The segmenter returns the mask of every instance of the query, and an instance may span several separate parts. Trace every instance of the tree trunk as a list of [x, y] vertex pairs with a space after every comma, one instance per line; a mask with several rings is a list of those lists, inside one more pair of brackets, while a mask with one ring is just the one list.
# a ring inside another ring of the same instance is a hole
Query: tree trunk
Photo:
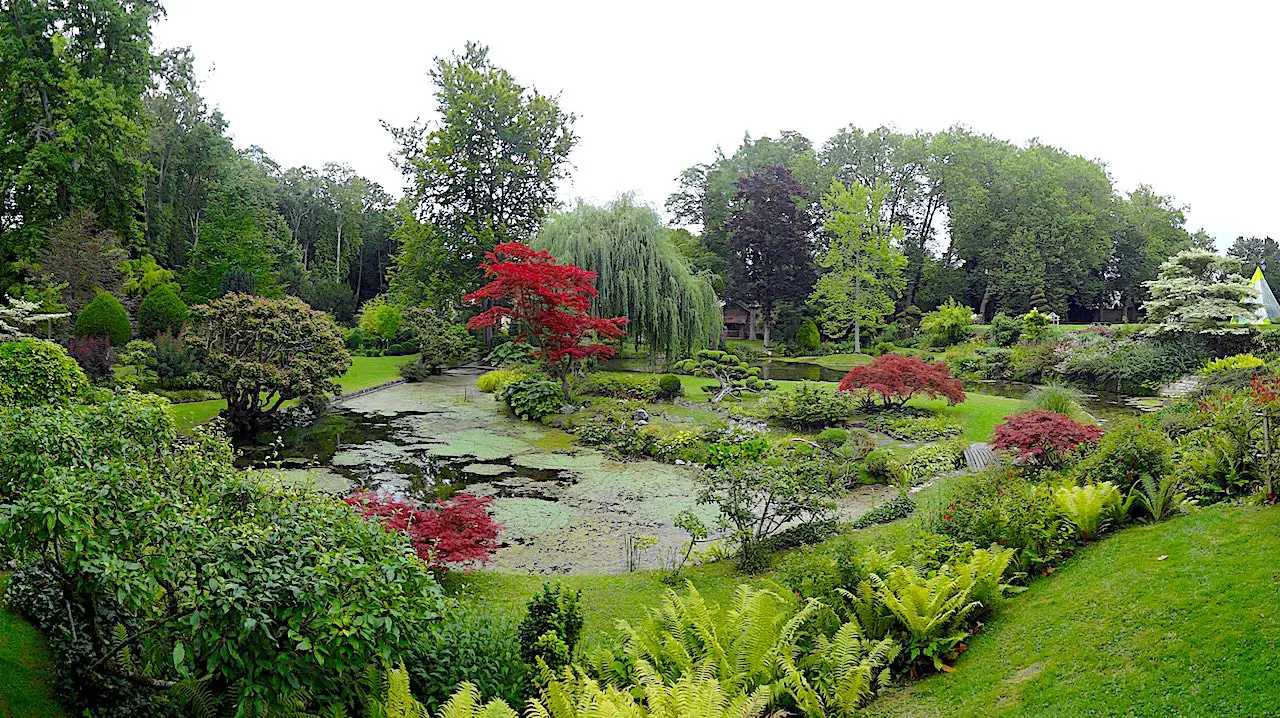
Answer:
[[770, 318], [766, 315], [763, 321], [763, 347], [767, 350], [770, 346]]
[[854, 328], [855, 353], [861, 354], [861, 319], [859, 310], [858, 310], [860, 298], [860, 277], [855, 277], [854, 290], [854, 305], [855, 309]]
[[335, 279], [341, 282], [340, 270], [341, 264], [342, 242], [342, 230], [341, 215], [335, 211], [337, 230], [337, 237], [335, 259]]

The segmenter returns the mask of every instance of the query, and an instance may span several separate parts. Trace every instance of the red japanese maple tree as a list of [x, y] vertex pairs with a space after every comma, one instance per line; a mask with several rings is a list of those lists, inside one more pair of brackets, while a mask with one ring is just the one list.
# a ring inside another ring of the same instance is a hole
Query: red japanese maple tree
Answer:
[[343, 499], [369, 518], [379, 520], [387, 530], [403, 532], [408, 536], [419, 557], [434, 568], [442, 569], [451, 566], [486, 562], [499, 547], [498, 536], [502, 526], [493, 520], [486, 509], [493, 497], [479, 497], [466, 493], [459, 493], [448, 499], [437, 500], [434, 505], [424, 506], [397, 501], [366, 492], [359, 492]]
[[915, 396], [944, 397], [952, 404], [963, 403], [966, 397], [962, 382], [952, 376], [946, 363], [930, 363], [919, 358], [895, 354], [883, 354], [867, 364], [855, 367], [844, 376], [837, 389], [843, 392], [865, 391], [878, 396], [885, 407], [901, 406]]
[[571, 264], [560, 264], [550, 253], [533, 249], [519, 242], [505, 242], [486, 254], [486, 262], [480, 265], [490, 283], [465, 297], [470, 302], [485, 302], [494, 304], [468, 322], [468, 329], [488, 328], [509, 320], [519, 339], [534, 344], [538, 355], [561, 380], [563, 390], [568, 398], [568, 377], [574, 365], [592, 357], [606, 359], [616, 354], [617, 348], [606, 341], [624, 336], [627, 317], [603, 318], [591, 315], [590, 305], [597, 292], [594, 284], [596, 273]]
[[1003, 423], [996, 427], [994, 434], [994, 444], [997, 449], [1016, 451], [1019, 460], [1059, 467], [1070, 453], [1086, 445], [1096, 444], [1103, 434], [1102, 428], [1092, 424], [1077, 422], [1062, 414], [1042, 409], [1035, 409], [1007, 417]]

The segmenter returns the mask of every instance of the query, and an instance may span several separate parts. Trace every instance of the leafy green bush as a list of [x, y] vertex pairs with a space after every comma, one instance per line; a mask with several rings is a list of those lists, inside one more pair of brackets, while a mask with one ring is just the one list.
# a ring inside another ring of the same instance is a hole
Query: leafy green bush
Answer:
[[1003, 469], [994, 469], [959, 477], [943, 485], [943, 498], [923, 519], [923, 526], [928, 530], [955, 540], [981, 546], [996, 544], [1016, 549], [1015, 560], [1019, 570], [1029, 573], [1041, 573], [1065, 559], [1074, 548], [1074, 536], [1053, 501], [1048, 488], [1042, 484], [1032, 482], [1017, 472]]
[[993, 317], [989, 326], [989, 336], [992, 343], [999, 347], [1007, 347], [1016, 343], [1023, 332], [1023, 321], [1018, 318], [1011, 317], [1003, 312], [999, 312]]
[[813, 319], [809, 318], [805, 318], [800, 324], [795, 335], [794, 342], [797, 350], [804, 355], [810, 355], [818, 350], [821, 343], [821, 337], [817, 326]]
[[881, 483], [886, 484], [897, 483], [899, 474], [905, 470], [891, 451], [880, 449], [876, 449], [867, 454], [863, 462], [863, 471], [869, 483]]
[[899, 412], [883, 412], [872, 417], [868, 422], [869, 427], [903, 441], [920, 442], [929, 442], [960, 435], [962, 428], [956, 420], [949, 417], [937, 415], [918, 416]]
[[659, 379], [659, 388], [658, 397], [664, 399], [673, 399], [683, 394], [683, 385], [679, 377], [674, 374], [663, 374]]
[[120, 301], [108, 292], [100, 292], [91, 302], [82, 309], [75, 323], [74, 334], [78, 337], [92, 337], [109, 339], [113, 345], [122, 347], [133, 337], [128, 315]]
[[413, 694], [433, 711], [449, 699], [458, 685], [464, 682], [471, 682], [485, 699], [500, 698], [513, 705], [521, 704], [528, 685], [529, 669], [521, 657], [521, 647], [515, 622], [509, 618], [474, 604], [454, 604], [440, 621], [432, 624], [425, 634], [414, 646], [405, 662], [409, 672]]
[[365, 336], [362, 330], [357, 327], [346, 332], [344, 336], [344, 345], [350, 350], [357, 350], [362, 349], [365, 343]]
[[527, 372], [517, 369], [495, 369], [480, 375], [476, 381], [477, 388], [484, 393], [495, 393], [511, 383], [530, 376]]
[[1075, 467], [1079, 476], [1094, 482], [1110, 482], [1126, 490], [1144, 475], [1159, 477], [1174, 473], [1173, 454], [1173, 443], [1161, 430], [1145, 427], [1141, 421], [1134, 419], [1125, 419], [1113, 423], [1099, 441], [1095, 450]]
[[1255, 369], [1266, 365], [1263, 360], [1251, 354], [1238, 354], [1219, 359], [1211, 360], [1200, 370], [1199, 374], [1206, 377], [1231, 372]]
[[52, 343], [30, 338], [24, 338], [17, 341], [0, 343], [0, 407], [13, 405], [36, 406], [62, 401], [74, 397], [88, 388], [88, 380], [78, 363], [60, 347]]
[[179, 334], [189, 318], [189, 308], [170, 284], [162, 284], [145, 296], [138, 309], [138, 333], [140, 337], [150, 339], [162, 333]]
[[763, 410], [768, 422], [796, 429], [811, 429], [847, 423], [857, 411], [856, 402], [849, 393], [832, 391], [819, 384], [806, 381], [792, 391], [778, 392], [766, 398], [763, 403]]
[[495, 397], [500, 401], [506, 404], [513, 413], [526, 420], [539, 420], [546, 416], [559, 412], [566, 400], [558, 383], [534, 376], [521, 378], [506, 384], [496, 392]]
[[899, 492], [893, 498], [874, 507], [859, 517], [850, 524], [853, 529], [860, 529], [890, 522], [911, 516], [916, 511], [916, 503], [907, 493]]
[[660, 378], [654, 374], [630, 373], [609, 373], [597, 372], [589, 375], [584, 383], [574, 391], [578, 393], [624, 399], [636, 399], [650, 401], [657, 399], [660, 391]]
[[961, 468], [965, 465], [963, 453], [969, 444], [966, 440], [954, 438], [942, 442], [922, 446], [912, 451], [903, 465], [912, 483], [918, 483], [934, 476]]
[[956, 303], [954, 299], [949, 299], [946, 304], [940, 305], [936, 310], [924, 314], [920, 324], [920, 330], [928, 339], [931, 346], [940, 347], [950, 346], [965, 341], [968, 336], [969, 329], [973, 323], [973, 311], [966, 306]]
[[539, 673], [539, 661], [543, 662], [554, 671], [558, 671], [573, 660], [583, 625], [580, 591], [571, 592], [557, 583], [544, 583], [541, 592], [534, 595], [527, 604], [527, 613], [520, 623], [517, 630], [521, 658], [533, 673]]
[[1023, 342], [1011, 347], [1009, 358], [1009, 376], [1013, 379], [1026, 382], [1037, 382], [1056, 374], [1058, 365], [1061, 360], [1059, 344], [1052, 341], [1039, 341], [1037, 342]]
[[1023, 326], [1020, 338], [1025, 341], [1035, 342], [1044, 338], [1049, 328], [1051, 320], [1047, 314], [1041, 312], [1037, 309], [1033, 308], [1020, 319]]

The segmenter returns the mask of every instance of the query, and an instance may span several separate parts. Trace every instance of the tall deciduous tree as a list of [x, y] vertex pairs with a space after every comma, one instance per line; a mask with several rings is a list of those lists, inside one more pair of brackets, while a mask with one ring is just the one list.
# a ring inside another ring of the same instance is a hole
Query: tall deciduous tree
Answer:
[[142, 199], [143, 165], [141, 158], [146, 138], [142, 98], [152, 72], [151, 23], [161, 12], [159, 4], [145, 0], [116, 0], [98, 3], [66, 3], [53, 0], [13, 0], [0, 9], [0, 73], [4, 89], [0, 93], [0, 140], [0, 259], [3, 285], [14, 277], [17, 262], [27, 259], [41, 246], [48, 226], [76, 211], [94, 212], [100, 225], [113, 231], [123, 244], [130, 247], [141, 239], [138, 217]]
[[1116, 226], [1111, 232], [1113, 248], [1108, 275], [1112, 289], [1118, 297], [1127, 318], [1147, 298], [1145, 283], [1156, 277], [1163, 262], [1170, 257], [1192, 247], [1192, 237], [1184, 228], [1185, 220], [1184, 209], [1175, 205], [1171, 197], [1159, 195], [1150, 186], [1142, 185], [1125, 198], [1116, 200]]
[[821, 308], [824, 329], [833, 337], [843, 337], [852, 329], [856, 352], [861, 353], [863, 328], [875, 328], [893, 311], [895, 300], [905, 286], [903, 274], [908, 258], [898, 249], [906, 236], [902, 224], [886, 222], [885, 200], [892, 190], [881, 180], [871, 188], [857, 181], [850, 187], [836, 179], [821, 202], [827, 217], [824, 227], [829, 235], [827, 252], [817, 261], [826, 272], [818, 279], [811, 300]]
[[567, 173], [567, 156], [577, 140], [571, 129], [575, 117], [561, 109], [557, 98], [519, 84], [512, 75], [492, 62], [487, 47], [469, 42], [461, 54], [437, 59], [431, 74], [439, 119], [434, 128], [421, 121], [403, 129], [387, 126], [399, 147], [399, 164], [409, 183], [409, 192], [416, 202], [418, 218], [437, 226], [447, 239], [451, 271], [477, 280], [476, 267], [486, 252], [503, 242], [531, 240], [554, 201], [557, 181]]
[[807, 298], [815, 280], [811, 241], [812, 220], [800, 204], [804, 188], [783, 165], [771, 165], [740, 180], [728, 226], [730, 232], [729, 247], [731, 252], [729, 294], [738, 299], [759, 304], [764, 318], [764, 344], [769, 345], [773, 309], [781, 302], [799, 302]]
[[548, 251], [559, 260], [595, 272], [597, 295], [592, 301], [592, 311], [602, 316], [628, 316], [628, 332], [638, 345], [643, 342], [652, 354], [663, 353], [671, 360], [705, 347], [717, 340], [722, 327], [722, 317], [714, 289], [707, 277], [693, 274], [678, 250], [670, 241], [657, 213], [625, 196], [604, 207], [581, 204], [573, 211], [554, 216], [544, 226], [532, 246]]
[[1270, 237], [1247, 237], [1241, 236], [1236, 238], [1228, 250], [1227, 254], [1240, 260], [1243, 276], [1250, 276], [1257, 267], [1261, 266], [1269, 284], [1274, 284], [1280, 280], [1280, 243]]
[[616, 354], [616, 347], [608, 342], [625, 336], [626, 317], [604, 318], [591, 314], [591, 302], [597, 293], [594, 284], [596, 274], [571, 264], [560, 264], [549, 252], [534, 250], [520, 242], [501, 243], [493, 252], [488, 252], [482, 270], [490, 282], [466, 297], [467, 301], [495, 304], [468, 322], [468, 329], [485, 329], [509, 321], [517, 333], [517, 341], [530, 341], [535, 345], [538, 356], [560, 379], [565, 397], [569, 396], [568, 376], [575, 366], [590, 358], [606, 359]]

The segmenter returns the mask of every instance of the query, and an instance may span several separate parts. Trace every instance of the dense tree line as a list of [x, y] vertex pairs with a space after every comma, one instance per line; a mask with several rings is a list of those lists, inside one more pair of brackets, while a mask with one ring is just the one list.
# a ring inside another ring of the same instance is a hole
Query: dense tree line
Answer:
[[[907, 259], [903, 284], [894, 297], [898, 310], [914, 305], [928, 309], [953, 297], [989, 317], [1000, 311], [1024, 313], [1042, 292], [1048, 308], [1061, 313], [1123, 307], [1130, 315], [1148, 297], [1144, 283], [1154, 278], [1162, 261], [1186, 248], [1212, 246], [1207, 234], [1187, 232], [1182, 206], [1145, 185], [1126, 195], [1117, 192], [1103, 164], [1036, 141], [1021, 146], [959, 127], [938, 133], [900, 133], [883, 127], [869, 132], [848, 126], [819, 146], [795, 132], [784, 132], [777, 138], [747, 138], [731, 156], [718, 151], [712, 162], [691, 166], [678, 177], [679, 187], [666, 204], [678, 223], [701, 231], [685, 252], [703, 267], [724, 276], [730, 294], [746, 260], [733, 246], [733, 205], [747, 178], [771, 173], [780, 164], [795, 181], [795, 203], [821, 223], [826, 219], [821, 199], [835, 181], [868, 189], [886, 186], [880, 210], [885, 225], [902, 227], [894, 245]], [[818, 231], [811, 238], [810, 254], [816, 259], [827, 251], [831, 232]], [[746, 290], [751, 299], [763, 303], [766, 298]]]
[[6, 90], [0, 94], [0, 128], [7, 140], [0, 147], [0, 291], [35, 301], [50, 311], [79, 309], [100, 289], [118, 293], [132, 283], [140, 297], [148, 289], [145, 272], [166, 271], [165, 280], [178, 279], [188, 302], [206, 301], [221, 294], [228, 277], [250, 276], [255, 292], [268, 296], [292, 294], [349, 319], [358, 301], [385, 291], [394, 252], [395, 206], [389, 193], [343, 164], [327, 164], [321, 169], [280, 167], [260, 147], [235, 148], [226, 120], [201, 97], [189, 49], [158, 51], [152, 45], [152, 28], [162, 12], [158, 4], [144, 0], [95, 3], [21, 0], [8, 4], [0, 16], [0, 72]]

